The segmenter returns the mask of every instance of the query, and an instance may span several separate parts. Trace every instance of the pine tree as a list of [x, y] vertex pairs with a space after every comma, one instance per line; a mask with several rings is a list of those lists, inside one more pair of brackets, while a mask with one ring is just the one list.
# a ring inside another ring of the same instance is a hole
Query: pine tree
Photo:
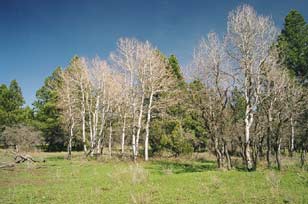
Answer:
[[9, 106], [10, 104], [9, 111], [11, 111], [18, 110], [22, 108], [23, 104], [25, 103], [24, 98], [23, 98], [21, 89], [17, 81], [16, 80], [12, 80], [9, 87], [9, 95], [10, 101], [11, 99]]
[[57, 151], [65, 149], [64, 144], [65, 139], [64, 136], [64, 132], [61, 126], [60, 119], [60, 114], [56, 104], [58, 99], [57, 93], [53, 87], [60, 83], [61, 83], [59, 75], [61, 68], [58, 67], [52, 74], [52, 75], [46, 78], [44, 84], [36, 93], [36, 101], [33, 103], [35, 115], [34, 114], [35, 122], [35, 126], [43, 132], [43, 136], [48, 146], [47, 149], [49, 151]]
[[23, 119], [23, 112], [24, 98], [23, 98], [21, 89], [16, 80], [12, 80], [8, 88], [4, 83], [0, 87], [0, 117], [0, 126], [11, 126], [16, 124], [22, 121]]
[[285, 64], [290, 71], [302, 82], [308, 79], [308, 27], [303, 16], [299, 12], [295, 10], [291, 10], [285, 19], [284, 27], [278, 40], [278, 45], [282, 52], [282, 58]]

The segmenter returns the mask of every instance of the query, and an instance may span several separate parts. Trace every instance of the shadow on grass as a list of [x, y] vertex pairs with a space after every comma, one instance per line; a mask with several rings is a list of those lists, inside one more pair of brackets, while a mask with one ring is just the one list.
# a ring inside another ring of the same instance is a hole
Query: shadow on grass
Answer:
[[156, 160], [158, 161], [153, 161], [151, 165], [146, 168], [160, 174], [177, 174], [186, 173], [199, 172], [217, 170], [216, 163], [212, 161], [204, 161], [206, 160], [195, 162], [190, 162], [176, 161]]
[[47, 161], [58, 161], [63, 160], [66, 158], [63, 156], [49, 156], [48, 158], [47, 156]]
[[[243, 165], [236, 165], [235, 164], [234, 169], [240, 172], [248, 172], [247, 168]], [[256, 171], [254, 170], [253, 170], [251, 171]]]

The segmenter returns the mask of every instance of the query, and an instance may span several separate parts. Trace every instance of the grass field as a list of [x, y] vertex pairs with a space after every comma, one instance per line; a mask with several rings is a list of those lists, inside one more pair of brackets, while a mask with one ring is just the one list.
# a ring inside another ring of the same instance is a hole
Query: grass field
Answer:
[[[254, 172], [249, 172], [239, 169], [228, 171], [220, 171], [216, 169], [215, 162], [211, 160], [200, 159], [154, 160], [147, 163], [141, 162], [135, 164], [131, 162], [102, 160], [98, 161], [93, 160], [89, 161], [82, 159], [79, 153], [75, 153], [72, 161], [64, 160], [65, 153], [35, 153], [34, 157], [47, 159], [45, 163], [22, 164], [12, 169], [0, 170], [0, 204], [13, 203], [93, 203], [97, 204], [102, 203], [176, 203], [256, 203], [264, 204], [283, 203], [308, 203], [308, 172], [293, 165], [288, 165], [280, 172], [274, 169], [270, 170], [260, 168]], [[1, 151], [0, 163], [10, 158], [2, 151]]]

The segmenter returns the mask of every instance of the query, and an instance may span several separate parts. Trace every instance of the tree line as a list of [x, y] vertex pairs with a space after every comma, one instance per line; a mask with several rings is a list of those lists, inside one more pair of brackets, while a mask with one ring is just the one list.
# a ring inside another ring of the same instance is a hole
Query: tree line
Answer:
[[[185, 78], [175, 55], [167, 57], [148, 41], [141, 41], [134, 38], [122, 38], [118, 40], [116, 50], [105, 60], [98, 57], [91, 59], [75, 56], [66, 68], [59, 67], [45, 80], [44, 84], [37, 92], [33, 108], [25, 107], [20, 88], [14, 79], [10, 86], [2, 85], [0, 95], [0, 107], [1, 137], [3, 145], [38, 144], [47, 151], [58, 151], [67, 150], [69, 160], [72, 150], [81, 150], [87, 158], [101, 156], [105, 150], [111, 158], [116, 148], [123, 157], [129, 156], [134, 160], [141, 156], [147, 161], [151, 155], [169, 154], [175, 156], [188, 153], [208, 151], [213, 153], [217, 160], [217, 167], [231, 169], [233, 164], [232, 158], [236, 156], [241, 157], [247, 170], [255, 170], [260, 160], [265, 160], [270, 168], [274, 160], [278, 168], [281, 169], [281, 155], [287, 153], [291, 156], [298, 151], [301, 156], [301, 165], [304, 165], [306, 152], [308, 148], [307, 123], [308, 45], [308, 26], [303, 17], [297, 10], [291, 10], [285, 19], [284, 28], [280, 32], [270, 17], [259, 15], [250, 5], [242, 5], [229, 13], [226, 34], [222, 37], [212, 31], [205, 38], [201, 39], [193, 54], [193, 59], [186, 71]], [[17, 135], [26, 135], [17, 132], [29, 132], [29, 137]]]

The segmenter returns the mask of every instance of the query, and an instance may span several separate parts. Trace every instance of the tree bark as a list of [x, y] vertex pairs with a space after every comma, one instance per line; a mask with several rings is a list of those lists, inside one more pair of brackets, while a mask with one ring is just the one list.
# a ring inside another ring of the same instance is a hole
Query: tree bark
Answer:
[[109, 104], [108, 102], [107, 108], [103, 107], [101, 115], [101, 123], [99, 132], [98, 136], [99, 140], [98, 138], [97, 152], [98, 154], [102, 154], [103, 150], [103, 144], [105, 135], [104, 131], [105, 123], [105, 115], [106, 111], [109, 111]]
[[86, 155], [87, 153], [86, 141], [86, 137], [85, 122], [86, 124], [85, 117], [86, 112], [85, 103], [85, 96], [84, 89], [82, 83], [80, 83], [82, 98], [81, 103], [82, 108], [81, 112], [82, 124], [82, 138], [84, 154]]
[[135, 126], [135, 117], [136, 105], [137, 104], [133, 103], [133, 109], [132, 124], [132, 147], [133, 159], [135, 162], [137, 158], [136, 155], [136, 137], [135, 132], [136, 134], [135, 129], [136, 131]]
[[109, 141], [108, 145], [109, 151], [109, 155], [111, 158], [112, 154], [112, 124], [110, 120], [109, 127]]
[[268, 119], [267, 136], [267, 155], [266, 153], [267, 164], [268, 168], [271, 168], [271, 159], [270, 161], [271, 153], [271, 148], [272, 144], [271, 143], [272, 127], [272, 113], [271, 115], [272, 107], [272, 101], [268, 110], [267, 119]]
[[253, 169], [255, 170], [257, 169], [257, 165], [259, 160], [259, 148], [257, 143], [256, 145], [256, 141], [254, 141], [252, 146], [253, 148], [252, 147], [253, 162]]
[[140, 106], [138, 120], [137, 128], [136, 141], [136, 148], [135, 146], [136, 152], [134, 153], [136, 153], [135, 157], [137, 158], [139, 151], [139, 141], [140, 137], [141, 127], [143, 112], [144, 96], [145, 98], [144, 93], [142, 93], [141, 103]]
[[222, 158], [223, 156], [219, 148], [219, 142], [217, 138], [215, 138], [214, 141], [215, 145], [214, 143], [215, 154], [216, 153], [217, 164], [217, 168], [221, 169], [222, 167], [223, 169], [223, 158]]
[[276, 142], [276, 152], [275, 150], [276, 155], [276, 159], [277, 165], [278, 170], [281, 170], [281, 161], [280, 157], [281, 145], [281, 138], [278, 138]]
[[268, 133], [267, 138], [267, 154], [266, 152], [267, 166], [269, 168], [271, 168], [271, 162], [270, 158], [271, 154], [271, 138], [270, 133]]
[[68, 157], [66, 157], [70, 160], [72, 156], [71, 157], [72, 153], [72, 141], [73, 135], [74, 121], [72, 125], [70, 128], [70, 132], [68, 146]]
[[[246, 96], [246, 101], [248, 101], [248, 104], [246, 105], [245, 122], [245, 149], [246, 167], [248, 171], [251, 171], [253, 168], [253, 163], [251, 154], [250, 143], [250, 128], [252, 124], [253, 120], [253, 114], [251, 111], [252, 108], [249, 103], [250, 103], [250, 99]], [[249, 91], [247, 90], [246, 90], [247, 92]]]
[[300, 160], [301, 158], [300, 162], [301, 160], [301, 167], [303, 168], [304, 167], [306, 158], [305, 159], [306, 155], [306, 149], [303, 148], [301, 151], [301, 155]]
[[291, 123], [291, 131], [290, 140], [290, 144], [289, 153], [291, 157], [293, 157], [294, 147], [295, 130], [295, 123], [292, 115], [290, 119]]
[[125, 136], [126, 122], [126, 113], [124, 113], [123, 120], [122, 134], [121, 141], [121, 152], [122, 156], [124, 156], [125, 150]]
[[153, 97], [153, 92], [151, 92], [149, 100], [148, 110], [147, 115], [146, 128], [145, 145], [145, 150], [144, 148], [145, 154], [145, 161], [148, 161], [148, 155], [149, 139], [149, 132], [151, 116], [152, 105]]
[[231, 170], [232, 167], [231, 162], [231, 158], [229, 154], [229, 151], [228, 150], [226, 141], [224, 141], [224, 151], [227, 163], [227, 169], [230, 170]]
[[70, 94], [68, 94], [69, 106], [69, 110], [70, 126], [69, 136], [68, 147], [68, 157], [66, 157], [70, 160], [72, 156], [72, 141], [74, 134], [73, 129], [74, 131], [75, 122], [74, 115], [73, 117], [73, 112], [70, 99]]

